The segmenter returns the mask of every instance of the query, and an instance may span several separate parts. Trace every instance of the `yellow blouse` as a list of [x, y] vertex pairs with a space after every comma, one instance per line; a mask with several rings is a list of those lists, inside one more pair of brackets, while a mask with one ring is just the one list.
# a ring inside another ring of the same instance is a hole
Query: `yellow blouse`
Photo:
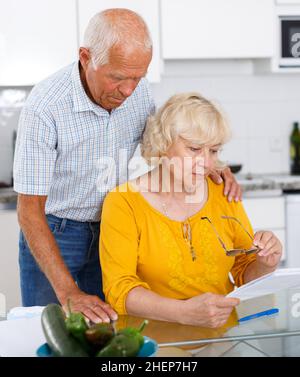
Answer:
[[230, 271], [237, 286], [242, 285], [244, 273], [249, 264], [256, 259], [255, 255], [248, 256], [242, 255], [235, 257], [227, 256], [208, 221], [200, 220], [205, 216], [209, 217], [218, 231], [227, 248], [250, 248], [252, 241], [236, 221], [220, 219], [222, 215], [236, 217], [252, 235], [253, 230], [241, 202], [229, 202], [223, 194], [224, 186], [215, 184], [208, 178], [208, 200], [200, 211], [189, 218], [192, 231], [192, 241], [196, 254], [196, 260], [193, 261], [190, 249], [183, 235], [183, 222], [171, 220], [152, 206], [148, 201], [127, 182], [108, 194], [104, 202], [102, 214], [100, 238], [100, 256], [103, 279], [103, 287], [107, 302], [120, 314], [126, 314], [126, 298], [129, 291], [135, 287], [140, 286], [153, 291], [162, 296], [177, 299], [187, 299], [200, 294], [208, 292], [225, 295], [232, 291], [234, 286], [229, 277]]

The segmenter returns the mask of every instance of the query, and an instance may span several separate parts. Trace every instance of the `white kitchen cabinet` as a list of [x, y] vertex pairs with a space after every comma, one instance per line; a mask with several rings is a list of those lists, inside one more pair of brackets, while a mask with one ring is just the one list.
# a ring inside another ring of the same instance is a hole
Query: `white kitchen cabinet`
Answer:
[[274, 56], [275, 36], [275, 4], [273, 0], [161, 0], [162, 34], [162, 53], [164, 59], [201, 59], [224, 58], [265, 58]]
[[243, 198], [243, 204], [248, 216], [255, 231], [262, 230], [270, 230], [278, 237], [281, 242], [283, 246], [283, 255], [281, 260], [284, 261], [286, 257], [286, 228], [285, 205], [285, 200], [283, 196], [278, 197], [271, 197], [249, 198]]
[[276, 0], [276, 4], [279, 5], [296, 5], [294, 4], [300, 5], [300, 0]]
[[153, 56], [152, 61], [150, 64], [147, 77], [150, 82], [158, 82], [160, 79], [160, 75], [162, 66], [162, 62], [160, 56], [160, 33], [159, 0], [113, 0], [115, 1], [107, 0], [78, 0], [79, 37], [80, 43], [81, 44], [85, 30], [91, 17], [102, 10], [110, 8], [125, 8], [133, 10], [143, 17], [149, 28], [153, 42]]
[[32, 85], [43, 79], [68, 64], [75, 60], [78, 54], [77, 49], [76, 1], [77, 0], [28, 0], [24, 1], [16, 0], [0, 0], [0, 85], [4, 86], [25, 85]]
[[19, 275], [18, 252], [19, 228], [16, 210], [0, 210], [0, 238], [1, 252], [0, 275], [0, 294], [2, 298], [5, 297], [7, 311], [13, 307], [21, 305], [20, 282]]
[[300, 221], [300, 194], [291, 194], [285, 196], [286, 202], [286, 219], [287, 227], [286, 225], [287, 236], [287, 240], [288, 258], [287, 262], [288, 267], [293, 268], [300, 268], [300, 231], [299, 227]]
[[262, 197], [258, 198], [247, 198], [243, 199], [243, 203], [248, 215], [248, 216], [253, 224], [253, 227], [257, 229], [270, 228], [280, 229], [285, 227], [285, 202], [284, 197]]

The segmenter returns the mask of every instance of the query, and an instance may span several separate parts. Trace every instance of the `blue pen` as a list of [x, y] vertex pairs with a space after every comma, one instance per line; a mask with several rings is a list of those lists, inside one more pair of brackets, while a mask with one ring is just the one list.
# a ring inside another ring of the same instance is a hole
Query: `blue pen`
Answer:
[[265, 316], [269, 316], [277, 314], [279, 311], [278, 307], [264, 311], [260, 312], [247, 316], [243, 317], [238, 320], [239, 323], [241, 323], [254, 319], [259, 318]]

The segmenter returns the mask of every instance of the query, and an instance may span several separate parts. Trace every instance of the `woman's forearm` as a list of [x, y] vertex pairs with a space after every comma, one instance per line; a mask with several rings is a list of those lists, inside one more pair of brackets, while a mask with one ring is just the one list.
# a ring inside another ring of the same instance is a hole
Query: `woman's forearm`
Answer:
[[255, 261], [249, 265], [248, 266], [244, 273], [244, 282], [245, 284], [249, 282], [262, 276], [272, 272], [276, 270], [276, 266], [274, 267], [270, 267], [264, 266], [260, 264], [256, 261]]
[[182, 322], [182, 318], [183, 314], [181, 312], [183, 301], [174, 299], [168, 298], [163, 297], [149, 290], [142, 287], [136, 287], [131, 290], [128, 294], [126, 300], [126, 309], [128, 314], [136, 316], [145, 317], [151, 319], [174, 322]]

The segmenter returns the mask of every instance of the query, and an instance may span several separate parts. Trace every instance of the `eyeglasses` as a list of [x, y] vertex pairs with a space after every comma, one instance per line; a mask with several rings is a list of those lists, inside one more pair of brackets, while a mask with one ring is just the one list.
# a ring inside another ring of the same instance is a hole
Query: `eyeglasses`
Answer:
[[[207, 220], [210, 224], [215, 233], [227, 256], [236, 256], [242, 254], [249, 255], [257, 253], [262, 249], [257, 248], [257, 247], [249, 249], [250, 250], [242, 249], [232, 249], [228, 250], [225, 245], [220, 235], [211, 220], [207, 217], [202, 217], [201, 220]], [[237, 222], [247, 234], [252, 241], [254, 240], [250, 233], [248, 232], [239, 220], [234, 217], [226, 216], [221, 216], [222, 219], [232, 220]]]

